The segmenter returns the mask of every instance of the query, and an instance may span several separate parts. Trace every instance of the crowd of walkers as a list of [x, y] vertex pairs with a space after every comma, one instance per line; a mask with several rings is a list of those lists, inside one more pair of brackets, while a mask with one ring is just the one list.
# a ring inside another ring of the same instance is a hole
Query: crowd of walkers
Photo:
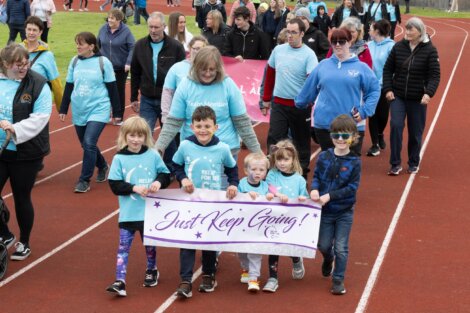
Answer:
[[[8, 0], [10, 35], [8, 45], [0, 51], [0, 135], [0, 143], [6, 143], [7, 131], [13, 136], [0, 158], [0, 190], [10, 180], [20, 234], [12, 260], [24, 260], [31, 254], [30, 237], [34, 216], [31, 193], [37, 174], [43, 167], [43, 159], [50, 152], [48, 125], [54, 101], [60, 121], [65, 121], [72, 106], [71, 119], [83, 152], [82, 170], [74, 188], [76, 194], [91, 191], [91, 179], [96, 169], [96, 183], [104, 183], [109, 178], [112, 191], [120, 197], [120, 243], [117, 257], [116, 282], [108, 287], [108, 291], [124, 297], [127, 257], [135, 232], [143, 230], [143, 202], [135, 203], [141, 211], [129, 211], [129, 199], [134, 193], [142, 196], [168, 186], [172, 177], [177, 179], [186, 192], [192, 192], [194, 187], [227, 190], [227, 198], [233, 198], [237, 192], [255, 191], [286, 201], [291, 198], [305, 200], [308, 196], [306, 178], [310, 170], [311, 140], [317, 142], [322, 150], [312, 184], [310, 198], [324, 206], [325, 221], [321, 221], [319, 249], [324, 258], [322, 272], [324, 276], [333, 276], [332, 294], [345, 294], [344, 279], [348, 253], [348, 241], [360, 173], [360, 160], [367, 122], [372, 144], [365, 154], [374, 158], [387, 147], [385, 132], [390, 115], [390, 176], [399, 175], [403, 169], [401, 155], [405, 120], [408, 133], [408, 173], [415, 174], [419, 171], [421, 143], [425, 125], [427, 106], [437, 90], [441, 78], [438, 54], [427, 33], [423, 21], [415, 17], [406, 20], [404, 38], [395, 43], [394, 36], [397, 23], [401, 23], [400, 8], [395, 0], [373, 0], [365, 8], [346, 0], [329, 16], [325, 2], [301, 0], [291, 12], [284, 0], [272, 0], [268, 3], [255, 4], [249, 0], [236, 0], [228, 13], [223, 2], [211, 0], [195, 4], [197, 24], [202, 34], [191, 34], [186, 27], [187, 19], [181, 12], [171, 12], [167, 24], [162, 12], [146, 13], [146, 3], [135, 2], [148, 25], [148, 35], [136, 41], [125, 21], [126, 12], [117, 7], [108, 12], [106, 22], [97, 33], [79, 32], [74, 39], [77, 51], [69, 63], [63, 89], [54, 56], [47, 46], [47, 34], [55, 8], [52, 1], [34, 0], [30, 7], [26, 0]], [[241, 92], [233, 80], [225, 74], [222, 56], [232, 57], [242, 62], [246, 59], [267, 60], [260, 99], [262, 114], [270, 114], [267, 148], [268, 161], [264, 158]], [[118, 141], [119, 151], [110, 166], [97, 145], [101, 133], [109, 122], [121, 127]], [[181, 254], [181, 283], [176, 291], [180, 297], [190, 298], [194, 250], [182, 249]], [[212, 182], [194, 178], [193, 172], [204, 171], [189, 161], [208, 153], [220, 158], [220, 166]], [[242, 282], [248, 283], [250, 292], [258, 290], [259, 256], [248, 254], [242, 258]], [[215, 274], [216, 252], [203, 251], [203, 282], [198, 291], [211, 292], [216, 287]], [[253, 155], [246, 160], [245, 173], [251, 173], [255, 165], [263, 168], [258, 176], [250, 174], [242, 187], [236, 188], [239, 182], [236, 163], [240, 150], [240, 138]], [[144, 287], [155, 287], [158, 277], [155, 249], [146, 246], [148, 259]], [[144, 186], [124, 175], [127, 167], [138, 164], [148, 165]], [[263, 290], [274, 293], [278, 287], [277, 274], [278, 256], [269, 256], [270, 277]], [[0, 221], [0, 238], [9, 248], [17, 241], [7, 224]], [[141, 118], [131, 117], [124, 121], [126, 97], [125, 84], [130, 73], [130, 106]], [[293, 257], [293, 279], [302, 279], [305, 272], [301, 258]], [[336, 162], [352, 167], [348, 173], [334, 172]], [[153, 131], [158, 124], [162, 127], [156, 143], [152, 142]], [[271, 189], [258, 190], [265, 178]], [[18, 32], [23, 44], [13, 43]]]

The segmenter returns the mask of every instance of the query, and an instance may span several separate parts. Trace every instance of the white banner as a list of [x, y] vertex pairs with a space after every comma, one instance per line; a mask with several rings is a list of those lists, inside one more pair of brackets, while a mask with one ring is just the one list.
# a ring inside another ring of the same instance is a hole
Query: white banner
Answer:
[[192, 195], [177, 189], [166, 189], [147, 197], [144, 228], [144, 245], [150, 245], [205, 250], [240, 252], [305, 257], [314, 259], [316, 250], [321, 216], [321, 207], [312, 201], [298, 202], [293, 200], [286, 204], [281, 204], [278, 200], [268, 201], [262, 195], [253, 201], [247, 194], [238, 194], [236, 198], [232, 200], [226, 199], [225, 192], [202, 189], [196, 189]]

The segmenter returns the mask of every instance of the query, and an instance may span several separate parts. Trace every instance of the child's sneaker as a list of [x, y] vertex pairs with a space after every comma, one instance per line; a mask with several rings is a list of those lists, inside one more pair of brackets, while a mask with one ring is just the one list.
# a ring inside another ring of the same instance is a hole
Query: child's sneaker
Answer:
[[273, 277], [270, 277], [267, 281], [264, 287], [263, 286], [263, 291], [275, 293], [278, 288], [278, 279]]
[[217, 286], [217, 282], [215, 279], [215, 275], [203, 275], [202, 278], [202, 282], [199, 287], [199, 292], [204, 292], [209, 293], [214, 291], [216, 286]]
[[106, 291], [110, 293], [115, 294], [118, 296], [124, 297], [127, 296], [126, 289], [126, 283], [120, 280], [116, 280], [114, 283], [107, 287]]
[[28, 244], [24, 244], [20, 242], [16, 242], [18, 243], [15, 243], [15, 247], [16, 251], [11, 255], [10, 259], [13, 260], [23, 260], [27, 258], [31, 253], [31, 250]]
[[181, 298], [191, 298], [192, 296], [192, 286], [191, 282], [184, 281], [180, 283], [178, 289], [177, 287], [176, 295]]
[[293, 263], [292, 276], [293, 279], [298, 280], [302, 279], [304, 277], [305, 273], [305, 269], [304, 267], [302, 258], [299, 258], [299, 261], [295, 263]]
[[249, 281], [248, 282], [248, 291], [255, 292], [259, 291], [260, 289], [259, 285], [259, 281], [257, 280], [251, 280]]
[[143, 285], [145, 287], [152, 287], [157, 286], [158, 283], [159, 273], [157, 269], [150, 270], [152, 269], [147, 269], [145, 275], [145, 277]]
[[7, 249], [9, 249], [15, 242], [16, 238], [13, 233], [9, 233], [11, 234], [7, 237], [0, 237], [0, 242], [3, 242]]
[[339, 280], [333, 280], [333, 284], [331, 289], [331, 293], [335, 295], [342, 295], [346, 293], [346, 289], [345, 289], [343, 281]]
[[329, 277], [331, 275], [333, 268], [333, 261], [328, 261], [325, 259], [324, 258], [322, 265], [322, 273], [323, 277]]
[[245, 284], [249, 282], [249, 275], [247, 270], [242, 270], [241, 277], [240, 276], [240, 281], [241, 283], [245, 283]]

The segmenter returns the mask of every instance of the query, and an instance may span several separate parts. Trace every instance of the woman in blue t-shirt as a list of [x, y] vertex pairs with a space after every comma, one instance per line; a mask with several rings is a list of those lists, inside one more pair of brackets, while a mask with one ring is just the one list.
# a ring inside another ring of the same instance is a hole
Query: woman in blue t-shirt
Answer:
[[108, 166], [97, 145], [99, 137], [109, 119], [110, 113], [110, 108], [112, 104], [114, 123], [120, 123], [122, 116], [113, 68], [110, 61], [99, 53], [96, 36], [89, 32], [81, 32], [74, 37], [77, 47], [77, 56], [73, 57], [69, 65], [66, 80], [66, 85], [59, 113], [60, 120], [64, 122], [70, 102], [73, 108], [72, 122], [74, 125], [83, 150], [83, 163], [80, 177], [75, 187], [75, 192], [82, 193], [90, 191], [90, 179], [96, 166], [99, 170], [95, 181], [99, 183], [106, 181]]

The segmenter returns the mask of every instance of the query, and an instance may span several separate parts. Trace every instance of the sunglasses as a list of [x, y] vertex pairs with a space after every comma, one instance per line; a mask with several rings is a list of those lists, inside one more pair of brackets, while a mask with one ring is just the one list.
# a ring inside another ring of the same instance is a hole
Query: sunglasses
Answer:
[[339, 44], [340, 46], [344, 46], [346, 44], [347, 40], [343, 39], [338, 39], [340, 40], [332, 40], [331, 43], [332, 46], [335, 46]]
[[330, 133], [330, 137], [333, 139], [338, 140], [341, 138], [344, 140], [348, 140], [352, 135], [351, 133]]

